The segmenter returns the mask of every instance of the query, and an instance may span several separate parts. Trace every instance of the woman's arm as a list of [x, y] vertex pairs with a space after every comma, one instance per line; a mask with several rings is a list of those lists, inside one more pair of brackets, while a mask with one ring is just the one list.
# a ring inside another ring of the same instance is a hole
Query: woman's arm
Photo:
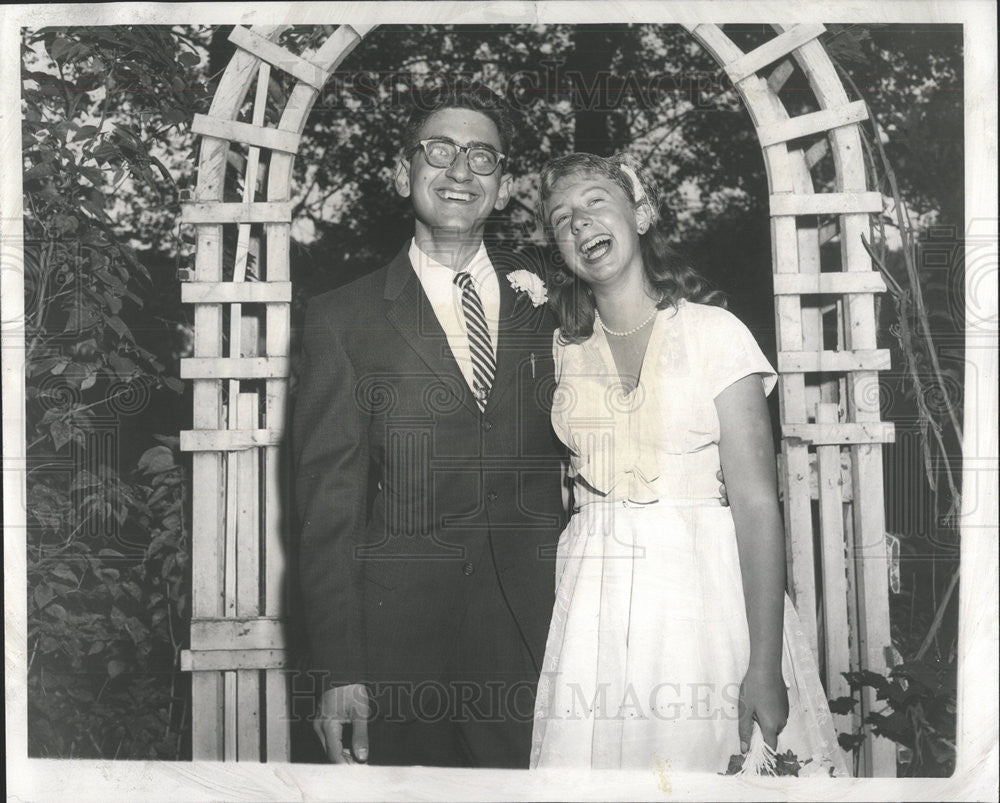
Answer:
[[737, 381], [719, 393], [715, 400], [720, 426], [720, 457], [735, 526], [751, 646], [750, 663], [741, 691], [740, 731], [741, 741], [748, 742], [752, 720], [756, 718], [766, 741], [773, 747], [787, 716], [787, 696], [781, 672], [782, 636], [785, 583], [785, 559], [784, 532], [778, 505], [775, 456], [769, 414], [760, 378], [754, 373]]

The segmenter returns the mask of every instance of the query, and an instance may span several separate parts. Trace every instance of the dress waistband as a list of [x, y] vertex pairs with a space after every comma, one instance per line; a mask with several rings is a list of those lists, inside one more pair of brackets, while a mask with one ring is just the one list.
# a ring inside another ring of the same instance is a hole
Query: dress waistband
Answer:
[[665, 489], [660, 488], [661, 493], [655, 498], [636, 499], [629, 495], [627, 487], [615, 487], [609, 494], [603, 494], [592, 488], [578, 477], [574, 485], [574, 509], [578, 510], [589, 505], [597, 505], [639, 509], [663, 504], [677, 506], [721, 506], [721, 495], [717, 492], [713, 494], [674, 496], [661, 492]]
[[593, 506], [620, 507], [628, 509], [639, 509], [664, 505], [680, 507], [723, 507], [721, 503], [721, 497], [705, 497], [701, 498], [687, 497], [675, 497], [648, 501], [636, 501], [628, 499], [612, 498], [593, 498], [578, 502], [574, 505], [574, 513], [586, 507]]

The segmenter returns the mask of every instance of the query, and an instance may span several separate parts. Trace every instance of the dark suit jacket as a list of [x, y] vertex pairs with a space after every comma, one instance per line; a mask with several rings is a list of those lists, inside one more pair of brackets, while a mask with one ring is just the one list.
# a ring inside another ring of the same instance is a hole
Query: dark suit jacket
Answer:
[[554, 384], [551, 346], [554, 323], [546, 306], [534, 308], [525, 294], [515, 294], [505, 276], [517, 266], [509, 253], [489, 251], [498, 273], [501, 297], [496, 378], [484, 414], [476, 405], [404, 249], [389, 265], [347, 286], [314, 298], [308, 306], [303, 339], [303, 359], [293, 425], [294, 484], [301, 525], [299, 575], [313, 666], [328, 672], [333, 683], [438, 677], [450, 653], [465, 604], [494, 565], [527, 646], [540, 667], [554, 596], [554, 549], [562, 523], [559, 462], [563, 453], [550, 427], [550, 407]]

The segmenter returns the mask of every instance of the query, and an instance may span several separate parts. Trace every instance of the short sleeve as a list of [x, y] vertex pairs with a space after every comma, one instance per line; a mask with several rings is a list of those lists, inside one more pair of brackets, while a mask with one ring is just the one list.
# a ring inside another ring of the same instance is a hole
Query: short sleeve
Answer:
[[554, 377], [556, 384], [553, 392], [551, 414], [551, 422], [554, 432], [563, 444], [572, 451], [566, 414], [569, 401], [572, 397], [572, 392], [563, 381], [563, 371], [565, 355], [565, 347], [560, 338], [560, 330], [556, 329], [553, 336], [552, 346], [554, 365]]
[[763, 353], [749, 329], [733, 314], [721, 308], [710, 308], [711, 312], [697, 329], [701, 341], [701, 354], [707, 375], [708, 389], [713, 399], [726, 388], [735, 382], [752, 374], [760, 375], [765, 395], [771, 394], [777, 380], [777, 374]]
[[554, 374], [557, 382], [561, 380], [562, 374], [563, 357], [564, 351], [564, 346], [561, 342], [561, 329], [557, 328], [553, 334], [552, 351], [554, 363]]

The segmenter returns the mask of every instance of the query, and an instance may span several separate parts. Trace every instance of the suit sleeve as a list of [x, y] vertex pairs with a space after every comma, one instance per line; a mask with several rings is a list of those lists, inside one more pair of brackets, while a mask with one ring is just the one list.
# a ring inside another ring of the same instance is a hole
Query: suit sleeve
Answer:
[[364, 411], [355, 396], [356, 374], [340, 334], [330, 325], [322, 308], [310, 303], [306, 316], [298, 396], [293, 417], [292, 445], [294, 469], [294, 485], [299, 522], [299, 581], [313, 669], [327, 671], [327, 686], [364, 681], [365, 661], [361, 596], [362, 578], [355, 551], [365, 527], [369, 460]]

